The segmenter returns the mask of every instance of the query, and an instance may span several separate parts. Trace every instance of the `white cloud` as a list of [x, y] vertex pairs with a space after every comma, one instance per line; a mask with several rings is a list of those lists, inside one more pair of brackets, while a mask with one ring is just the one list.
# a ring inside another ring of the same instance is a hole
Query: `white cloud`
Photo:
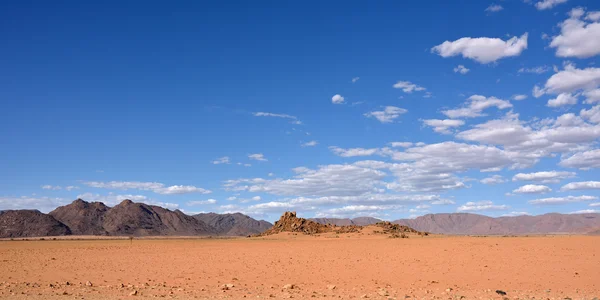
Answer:
[[289, 179], [264, 179], [260, 178], [231, 180], [225, 183], [225, 188], [229, 190], [256, 192], [264, 192], [279, 195], [304, 196], [348, 196], [359, 195], [376, 191], [383, 185], [382, 179], [386, 177], [386, 173], [378, 170], [351, 165], [324, 165], [315, 170], [302, 167], [294, 169], [297, 175]]
[[247, 167], [251, 167], [252, 165], [248, 163], [243, 163], [240, 162], [236, 163], [237, 165]]
[[588, 104], [592, 104], [600, 102], [600, 88], [595, 89], [583, 92], [583, 96], [586, 98], [585, 103]]
[[575, 177], [576, 173], [572, 172], [560, 171], [540, 171], [542, 172], [526, 173], [519, 173], [513, 176], [512, 181], [536, 181], [544, 183], [557, 183], [564, 179], [569, 178]]
[[480, 38], [463, 37], [455, 41], [447, 41], [432, 48], [431, 51], [438, 54], [443, 57], [449, 57], [461, 55], [465, 58], [472, 59], [483, 64], [493, 62], [506, 57], [519, 56], [527, 47], [527, 42], [528, 34], [526, 33], [519, 38], [515, 36], [507, 41], [497, 38], [480, 37]]
[[486, 115], [481, 112], [486, 109], [491, 107], [495, 107], [501, 109], [511, 108], [512, 104], [508, 101], [496, 98], [497, 97], [487, 97], [479, 95], [473, 95], [468, 98], [468, 102], [461, 108], [454, 109], [442, 111], [442, 113], [449, 117], [453, 119], [458, 118], [470, 118], [484, 116]]
[[600, 149], [593, 150], [576, 153], [569, 157], [562, 157], [559, 165], [564, 167], [577, 168], [584, 170], [592, 168], [600, 168]]
[[428, 126], [433, 127], [434, 131], [440, 133], [446, 134], [450, 134], [452, 132], [448, 129], [452, 128], [459, 127], [465, 124], [466, 123], [462, 120], [448, 119], [443, 120], [435, 119], [430, 119], [426, 120], [422, 120], [423, 123]]
[[510, 206], [504, 205], [496, 205], [491, 201], [481, 201], [477, 202], [468, 202], [462, 206], [458, 207], [457, 211], [461, 212], [480, 211], [506, 210], [506, 209], [510, 208]]
[[588, 58], [600, 54], [600, 24], [596, 17], [599, 12], [589, 12], [586, 18], [582, 18], [586, 12], [581, 8], [575, 8], [569, 13], [570, 17], [560, 24], [561, 30], [561, 34], [554, 37], [551, 42], [550, 47], [557, 48], [556, 55], [559, 57], [567, 57]]
[[490, 185], [499, 184], [506, 182], [506, 181], [502, 176], [498, 175], [493, 175], [493, 176], [485, 178], [479, 181], [481, 182], [481, 183]]
[[587, 123], [581, 118], [571, 113], [562, 115], [555, 119], [546, 119], [527, 122], [518, 120], [518, 114], [508, 113], [504, 118], [492, 120], [476, 125], [471, 129], [460, 132], [456, 135], [460, 139], [498, 145], [503, 145], [506, 150], [517, 151], [532, 158], [549, 156], [553, 153], [564, 153], [588, 149], [596, 139], [600, 137], [600, 126]]
[[339, 94], [337, 94], [332, 97], [332, 103], [335, 104], [342, 104], [346, 101], [344, 101], [344, 97]]
[[535, 5], [535, 7], [539, 10], [543, 10], [550, 9], [559, 4], [567, 2], [567, 0], [541, 0], [543, 1], [538, 1]]
[[268, 161], [264, 156], [262, 153], [257, 153], [255, 154], [250, 154], [249, 153], [248, 158], [252, 160], [263, 161]]
[[408, 81], [398, 81], [397, 83], [393, 85], [394, 88], [401, 89], [406, 93], [411, 93], [414, 91], [423, 91], [427, 90], [423, 87], [417, 85]]
[[552, 205], [556, 204], [556, 205], [569, 203], [589, 201], [596, 200], [598, 199], [598, 197], [592, 196], [587, 196], [583, 195], [585, 196], [576, 196], [558, 197], [546, 198], [533, 200], [529, 201], [530, 204], [539, 205]]
[[361, 77], [355, 77], [353, 78], [352, 78], [351, 82], [352, 80], [352, 84], [353, 83], [357, 82], [360, 78]]
[[397, 147], [406, 148], [413, 146], [413, 143], [411, 142], [392, 142], [389, 144], [393, 147]]
[[513, 100], [520, 101], [527, 99], [527, 95], [521, 94], [515, 94], [517, 95], [513, 95], [512, 98]]
[[537, 185], [529, 184], [520, 187], [514, 190], [513, 189], [513, 193], [522, 194], [538, 194], [547, 193], [552, 191], [552, 189], [547, 186], [543, 185]]
[[42, 189], [49, 190], [61, 190], [62, 188], [61, 186], [45, 185], [41, 186]]
[[534, 94], [537, 98], [545, 93], [555, 94], [572, 93], [580, 90], [587, 91], [592, 91], [600, 86], [600, 68], [596, 68], [576, 69], [573, 65], [567, 64], [565, 69], [552, 75], [546, 82], [544, 88], [534, 87]]
[[496, 4], [492, 4], [486, 8], [485, 11], [486, 12], [490, 13], [497, 12], [498, 12], [504, 9], [503, 8], [501, 5]]
[[560, 93], [556, 98], [548, 100], [547, 105], [549, 107], [558, 107], [568, 105], [572, 105], [577, 104], [578, 100], [577, 95], [573, 95], [568, 93]]
[[520, 68], [518, 71], [518, 73], [529, 73], [542, 74], [547, 72], [551, 70], [550, 69], [549, 67], [544, 65], [545, 66], [541, 66], [529, 68]]
[[216, 160], [212, 161], [212, 164], [216, 164], [214, 165], [221, 164], [229, 164], [230, 162], [230, 158], [226, 156], [218, 158]]
[[39, 197], [21, 196], [23, 197], [0, 196], [0, 210], [32, 209], [36, 209], [42, 212], [46, 213], [54, 209], [59, 206], [68, 204], [70, 200], [62, 198]]
[[95, 182], [83, 182], [84, 185], [97, 188], [114, 189], [126, 190], [131, 189], [145, 190], [160, 194], [178, 194], [197, 193], [206, 194], [211, 193], [211, 191], [193, 186], [176, 185], [170, 186], [165, 186], [164, 184], [156, 182], [125, 182], [121, 181], [99, 182]]
[[65, 190], [70, 191], [77, 189], [79, 189], [79, 187], [77, 186], [69, 186], [65, 187]]
[[318, 143], [317, 141], [313, 140], [302, 144], [302, 147], [312, 147], [317, 145]]
[[290, 115], [286, 114], [282, 114], [265, 112], [256, 112], [255, 111], [254, 116], [261, 117], [272, 117], [283, 118], [288, 119], [297, 120], [297, 117]]
[[201, 200], [189, 201], [185, 204], [188, 206], [208, 205], [209, 205], [218, 203], [217, 202], [217, 200], [213, 199], [210, 199], [206, 200]]
[[346, 149], [340, 148], [336, 146], [330, 146], [329, 148], [335, 155], [343, 157], [369, 156], [376, 154], [379, 150], [376, 148], [372, 148], [368, 149], [364, 148], [352, 148]]
[[453, 70], [455, 73], [459, 73], [463, 75], [467, 74], [470, 70], [463, 65], [458, 65], [458, 66], [453, 69]]
[[565, 185], [561, 187], [561, 191], [579, 190], [594, 189], [600, 189], [600, 181], [587, 181], [585, 182], [572, 182]]
[[596, 213], [600, 213], [600, 210], [588, 209], [584, 209], [586, 210], [582, 210], [571, 212], [569, 213], [571, 214], [585, 214]]
[[584, 109], [583, 108], [580, 112], [580, 116], [585, 119], [593, 123], [600, 123], [600, 105], [597, 105], [588, 110]]
[[373, 117], [380, 121], [382, 123], [391, 123], [401, 115], [407, 112], [409, 112], [405, 109], [393, 106], [386, 106], [383, 111], [375, 111], [369, 112], [364, 114], [364, 116], [369, 117]]
[[508, 217], [523, 216], [527, 216], [531, 215], [527, 212], [522, 212], [515, 211], [505, 214], [503, 214], [502, 217]]

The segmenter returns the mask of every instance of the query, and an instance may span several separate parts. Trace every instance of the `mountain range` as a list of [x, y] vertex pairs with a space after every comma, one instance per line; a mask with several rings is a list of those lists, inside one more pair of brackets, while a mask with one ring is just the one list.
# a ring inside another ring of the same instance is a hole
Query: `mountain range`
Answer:
[[[59, 207], [47, 214], [34, 210], [14, 210], [0, 211], [0, 238], [72, 235], [135, 236], [244, 236], [260, 234], [271, 228], [272, 224], [263, 220], [256, 220], [240, 213], [227, 214], [203, 213], [190, 216], [179, 210], [173, 211], [157, 206], [125, 200], [111, 208], [100, 202], [87, 202], [78, 198], [70, 204]], [[400, 219], [392, 222], [405, 225], [419, 231], [442, 234], [469, 235], [514, 235], [537, 234], [600, 234], [600, 214], [563, 214], [553, 213], [536, 216], [492, 217], [467, 213], [441, 213], [426, 215], [412, 219]], [[351, 218], [316, 218], [308, 219], [317, 223], [341, 226], [362, 226], [374, 224], [383, 220], [370, 217]]]
[[87, 202], [81, 199], [77, 199], [70, 204], [59, 207], [47, 214], [42, 213], [36, 210], [11, 210], [0, 212], [0, 238], [71, 235], [137, 236], [197, 236], [220, 235], [246, 235], [259, 233], [271, 227], [271, 224], [265, 221], [258, 221], [241, 214], [200, 214], [193, 216], [188, 215], [178, 210], [173, 211], [157, 206], [125, 200], [113, 207], [109, 207], [100, 202]]

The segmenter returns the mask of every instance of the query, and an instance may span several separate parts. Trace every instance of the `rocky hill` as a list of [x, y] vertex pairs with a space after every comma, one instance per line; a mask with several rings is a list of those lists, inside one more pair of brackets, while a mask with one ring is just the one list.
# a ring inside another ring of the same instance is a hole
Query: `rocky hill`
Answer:
[[30, 237], [33, 236], [58, 236], [71, 234], [71, 230], [64, 224], [60, 222], [50, 215], [44, 214], [36, 210], [7, 210], [0, 213], [0, 238]]
[[242, 236], [258, 234], [272, 227], [272, 224], [263, 220], [256, 220], [246, 215], [240, 213], [228, 214], [204, 213], [203, 213], [192, 216], [195, 218], [205, 223], [214, 228], [219, 235], [236, 236]]
[[52, 216], [56, 219], [69, 227], [73, 235], [110, 235], [104, 228], [104, 217], [109, 208], [109, 207], [100, 202], [88, 202], [78, 199], [68, 205], [59, 207], [49, 213]]
[[535, 216], [527, 216], [505, 217], [494, 218], [475, 214], [463, 213], [452, 213], [448, 214], [430, 214], [413, 219], [401, 219], [392, 222], [408, 226], [417, 230], [443, 234], [476, 235], [497, 235], [512, 234], [516, 235], [531, 234], [560, 234], [564, 233], [579, 234], [586, 234], [595, 229], [600, 228], [600, 214], [560, 214], [554, 213]]

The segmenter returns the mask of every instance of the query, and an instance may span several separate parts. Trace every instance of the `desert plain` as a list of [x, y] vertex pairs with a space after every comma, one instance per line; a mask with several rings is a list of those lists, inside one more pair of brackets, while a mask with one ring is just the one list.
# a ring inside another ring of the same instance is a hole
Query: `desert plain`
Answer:
[[81, 239], [37, 239], [0, 241], [0, 299], [131, 299], [138, 298], [215, 299], [313, 298], [358, 299], [593, 299], [600, 296], [600, 236], [551, 236], [485, 237], [432, 235], [428, 236], [411, 235], [407, 238], [391, 238], [385, 235], [356, 233], [307, 235], [296, 233], [282, 233], [264, 237], [216, 239], [204, 238]]

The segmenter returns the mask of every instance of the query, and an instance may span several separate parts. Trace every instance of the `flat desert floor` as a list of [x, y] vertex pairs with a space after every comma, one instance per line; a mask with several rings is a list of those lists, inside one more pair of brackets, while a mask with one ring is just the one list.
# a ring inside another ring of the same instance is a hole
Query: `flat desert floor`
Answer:
[[515, 237], [490, 237], [412, 236], [407, 239], [381, 237], [311, 236], [282, 234], [265, 238], [216, 239], [180, 239], [86, 240], [0, 241], [0, 298], [24, 299], [129, 299], [150, 297], [186, 299], [223, 298], [237, 299], [250, 298], [323, 298], [416, 299], [470, 299], [474, 298], [497, 299], [592, 299], [600, 296], [600, 237], [582, 236]]

